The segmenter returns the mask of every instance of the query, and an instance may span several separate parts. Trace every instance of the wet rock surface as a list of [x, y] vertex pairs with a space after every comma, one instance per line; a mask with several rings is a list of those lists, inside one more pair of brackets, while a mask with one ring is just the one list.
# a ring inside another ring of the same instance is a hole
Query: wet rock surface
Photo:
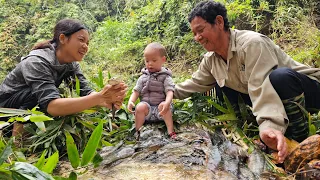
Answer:
[[[230, 142], [218, 131], [212, 134], [202, 129], [192, 126], [187, 126], [181, 127], [177, 135], [177, 139], [171, 139], [160, 129], [155, 125], [147, 125], [143, 130], [141, 134], [140, 141], [133, 145], [126, 145], [122, 142], [116, 146], [103, 148], [100, 153], [104, 160], [98, 168], [93, 171], [90, 171], [78, 177], [78, 179], [90, 179], [94, 180], [107, 179], [172, 179], [255, 179], [259, 179], [259, 175], [265, 170], [265, 163], [258, 151], [248, 155], [240, 146]], [[248, 158], [250, 163], [247, 165]]]

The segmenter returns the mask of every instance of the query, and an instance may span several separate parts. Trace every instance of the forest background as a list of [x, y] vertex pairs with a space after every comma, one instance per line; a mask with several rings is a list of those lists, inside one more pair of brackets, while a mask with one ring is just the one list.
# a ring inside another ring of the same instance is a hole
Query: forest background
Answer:
[[[87, 56], [81, 63], [82, 70], [88, 79], [93, 79], [101, 68], [104, 74], [108, 73], [121, 77], [131, 86], [143, 66], [143, 49], [150, 42], [157, 41], [163, 44], [167, 50], [167, 66], [172, 69], [175, 82], [179, 82], [191, 76], [192, 72], [196, 69], [205, 51], [200, 45], [195, 42], [187, 20], [188, 15], [192, 9], [201, 0], [69, 0], [65, 1], [59, 0], [0, 0], [0, 83], [7, 73], [13, 69], [23, 56], [27, 55], [36, 42], [52, 38], [52, 29], [57, 21], [64, 18], [73, 18], [81, 20], [91, 30], [91, 39]], [[232, 28], [253, 30], [266, 35], [273, 40], [297, 61], [318, 67], [320, 58], [320, 4], [318, 0], [225, 0], [220, 2], [226, 5], [228, 12], [228, 17]]]
[[[103, 78], [110, 78], [110, 76], [120, 76], [131, 88], [144, 65], [143, 58], [143, 50], [148, 43], [155, 41], [162, 43], [167, 49], [167, 66], [173, 71], [174, 79], [176, 83], [190, 77], [197, 67], [206, 51], [194, 41], [187, 18], [192, 9], [201, 0], [46, 0], [0, 0], [0, 84], [8, 73], [12, 70], [22, 57], [27, 55], [35, 43], [52, 38], [52, 31], [56, 22], [64, 18], [73, 18], [81, 20], [90, 30], [91, 38], [88, 54], [81, 63], [82, 70], [95, 89], [103, 88]], [[30, 144], [26, 144], [29, 150], [14, 148], [14, 154], [11, 148], [13, 140], [3, 139], [0, 135], [0, 172], [7, 172], [9, 163], [4, 163], [6, 159], [12, 166], [14, 161], [22, 161], [17, 151], [28, 157], [40, 157], [34, 165], [41, 170], [51, 174], [59, 159], [67, 153], [72, 166], [76, 168], [80, 166], [80, 155], [82, 154], [81, 166], [86, 166], [91, 160], [95, 161], [94, 153], [98, 147], [115, 145], [124, 139], [129, 143], [134, 143], [127, 136], [133, 129], [133, 117], [125, 113], [125, 110], [119, 110], [117, 119], [112, 122], [108, 111], [99, 110], [88, 112], [53, 119], [33, 110], [23, 116], [17, 111], [19, 117], [12, 117], [8, 122], [29, 120], [36, 123], [24, 128], [33, 135], [30, 139]], [[320, 0], [314, 0], [218, 0], [227, 6], [229, 20], [232, 28], [257, 31], [268, 36], [295, 60], [318, 68], [320, 64]], [[193, 105], [187, 102], [174, 103], [182, 113], [174, 114], [180, 123], [195, 118], [207, 127], [207, 117], [203, 116], [201, 102], [194, 101]], [[25, 174], [28, 168], [31, 175], [35, 170], [26, 164], [16, 163], [10, 170], [10, 177], [16, 173]], [[320, 132], [320, 114], [317, 121], [313, 121], [317, 128], [310, 135]], [[233, 114], [224, 114], [225, 118], [235, 117], [234, 112], [227, 106], [229, 110], [221, 108], [224, 113], [233, 112]], [[113, 125], [117, 125], [118, 129], [113, 129]], [[48, 157], [44, 166], [46, 153]], [[23, 172], [17, 172], [22, 167]], [[249, 125], [242, 129], [248, 129]]]

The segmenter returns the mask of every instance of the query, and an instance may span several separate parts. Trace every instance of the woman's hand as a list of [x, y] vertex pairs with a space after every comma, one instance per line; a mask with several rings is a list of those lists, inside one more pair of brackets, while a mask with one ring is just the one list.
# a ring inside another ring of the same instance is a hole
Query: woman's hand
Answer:
[[120, 84], [112, 85], [106, 85], [99, 93], [101, 97], [101, 100], [99, 105], [102, 106], [106, 107], [110, 109], [112, 108], [112, 105], [113, 103], [116, 108], [116, 109], [120, 109], [121, 106], [125, 96], [126, 95], [127, 87], [128, 86], [123, 83], [118, 83]]

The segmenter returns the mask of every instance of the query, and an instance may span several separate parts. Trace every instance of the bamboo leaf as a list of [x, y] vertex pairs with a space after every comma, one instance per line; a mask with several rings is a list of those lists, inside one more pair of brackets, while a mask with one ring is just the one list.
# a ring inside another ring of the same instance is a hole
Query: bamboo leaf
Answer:
[[12, 152], [12, 147], [11, 147], [13, 142], [13, 138], [10, 138], [9, 142], [8, 143], [1, 153], [0, 154], [0, 165], [2, 165], [4, 161], [8, 159], [8, 158]]
[[73, 138], [69, 132], [67, 131], [65, 131], [66, 140], [67, 148], [68, 157], [70, 161], [73, 168], [77, 168], [79, 166], [80, 160], [78, 151]]
[[245, 103], [241, 95], [238, 96], [238, 101], [239, 109], [241, 114], [242, 120], [245, 120], [249, 115], [247, 111], [247, 108]]
[[210, 99], [209, 98], [208, 103], [213, 106], [218, 110], [224, 113], [228, 113], [229, 111], [215, 102]]
[[311, 124], [309, 127], [309, 136], [315, 135], [317, 130], [315, 126], [316, 125]]
[[77, 174], [75, 172], [71, 172], [69, 176], [68, 180], [77, 180]]
[[98, 167], [103, 160], [103, 158], [99, 155], [101, 154], [96, 153], [96, 154], [93, 159], [92, 162], [94, 164], [94, 168]]
[[35, 165], [37, 168], [42, 169], [42, 168], [45, 163], [45, 157], [47, 153], [47, 150], [44, 150], [42, 154], [38, 160], [38, 161]]
[[18, 161], [22, 162], [26, 162], [26, 158], [24, 154], [20, 151], [14, 151], [15, 156], [17, 157]]
[[83, 153], [83, 155], [81, 163], [82, 166], [87, 165], [92, 159], [95, 154], [96, 150], [101, 139], [103, 128], [103, 123], [99, 123], [99, 124], [95, 129], [90, 137]]
[[44, 172], [43, 172], [36, 167], [28, 163], [22, 162], [16, 162], [10, 170], [12, 173], [13, 179], [16, 180], [54, 180], [52, 176]]
[[45, 125], [44, 122], [34, 122], [39, 129], [44, 132], [46, 131]]
[[45, 115], [33, 115], [31, 116], [30, 117], [30, 121], [33, 122], [40, 122], [52, 120], [54, 119]]
[[53, 170], [56, 166], [59, 160], [59, 155], [58, 151], [56, 152], [51, 156], [48, 158], [46, 163], [41, 170], [47, 173], [51, 174]]
[[23, 114], [21, 115], [26, 114], [32, 114], [26, 110], [19, 109], [9, 108], [0, 108], [0, 113], [9, 114]]
[[235, 112], [232, 106], [232, 105], [225, 94], [223, 92], [223, 97], [228, 110], [228, 112], [235, 115]]
[[95, 109], [88, 109], [83, 111], [80, 113], [88, 114], [92, 114], [97, 112], [97, 110]]
[[102, 144], [105, 146], [112, 146], [114, 145], [109, 142], [104, 140], [103, 141], [102, 139]]
[[224, 114], [222, 115], [217, 116], [213, 117], [216, 118], [216, 119], [225, 121], [226, 120], [237, 120], [237, 116], [236, 118], [235, 114]]
[[28, 120], [26, 120], [22, 117], [13, 117], [9, 119], [8, 122], [12, 122], [17, 121], [21, 122], [25, 122]]
[[80, 96], [80, 82], [77, 76], [75, 76], [75, 82], [76, 80], [75, 88], [77, 89], [75, 89], [78, 96]]
[[103, 78], [102, 70], [103, 69], [99, 68], [99, 73], [98, 71], [99, 77], [99, 87], [102, 88], [104, 87]]
[[0, 121], [0, 129], [2, 129], [2, 128], [7, 126], [11, 124], [10, 123], [2, 121]]

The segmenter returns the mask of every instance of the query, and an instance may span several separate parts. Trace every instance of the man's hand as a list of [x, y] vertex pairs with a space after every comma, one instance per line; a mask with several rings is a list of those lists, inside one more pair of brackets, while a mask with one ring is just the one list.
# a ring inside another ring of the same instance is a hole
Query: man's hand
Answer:
[[263, 142], [269, 147], [272, 149], [277, 150], [278, 150], [278, 162], [281, 163], [282, 163], [287, 155], [287, 144], [284, 135], [280, 131], [273, 129], [269, 129], [266, 129], [260, 132], [260, 137]]
[[166, 103], [166, 101], [161, 102], [158, 106], [159, 114], [160, 116], [164, 116], [168, 111], [170, 108], [170, 103]]

